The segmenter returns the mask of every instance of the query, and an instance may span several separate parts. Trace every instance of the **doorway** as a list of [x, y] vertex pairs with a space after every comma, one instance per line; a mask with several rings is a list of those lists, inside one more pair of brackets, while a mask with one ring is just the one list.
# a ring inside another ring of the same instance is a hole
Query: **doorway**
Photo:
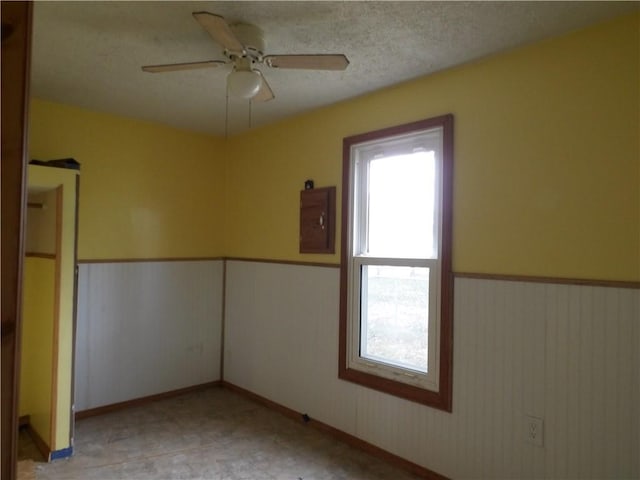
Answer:
[[73, 447], [73, 358], [75, 329], [76, 279], [76, 247], [78, 170], [35, 165], [29, 165], [27, 176], [28, 194], [23, 281], [21, 363], [19, 389], [19, 413], [21, 421], [46, 461], [71, 456]]
[[[48, 189], [35, 187], [28, 188], [25, 236], [25, 255], [23, 266], [22, 329], [19, 388], [19, 419], [20, 429], [18, 459], [23, 459], [25, 455], [34, 460], [48, 460], [51, 450], [54, 415], [56, 393], [54, 389], [53, 376], [56, 369], [54, 350], [58, 350], [54, 333], [58, 330], [58, 316], [56, 311], [60, 258], [60, 222], [62, 187]], [[40, 455], [36, 455], [32, 448], [24, 448], [24, 443], [28, 438], [32, 441]]]

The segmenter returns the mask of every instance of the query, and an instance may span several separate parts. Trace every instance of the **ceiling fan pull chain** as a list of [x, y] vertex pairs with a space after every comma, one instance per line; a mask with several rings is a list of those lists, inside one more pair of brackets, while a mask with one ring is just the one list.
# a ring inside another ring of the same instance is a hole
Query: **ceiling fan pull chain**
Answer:
[[249, 129], [253, 128], [252, 127], [252, 105], [253, 103], [251, 99], [249, 99]]

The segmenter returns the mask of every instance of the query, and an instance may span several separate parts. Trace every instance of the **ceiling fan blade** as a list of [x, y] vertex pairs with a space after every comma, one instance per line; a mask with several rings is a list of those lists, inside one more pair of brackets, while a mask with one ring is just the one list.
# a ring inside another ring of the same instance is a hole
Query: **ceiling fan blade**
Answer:
[[298, 69], [329, 70], [345, 70], [349, 64], [347, 57], [342, 54], [311, 54], [309, 55], [271, 55], [264, 57], [264, 62], [269, 66], [275, 68]]
[[245, 49], [242, 44], [231, 30], [227, 22], [222, 16], [202, 11], [204, 12], [194, 12], [193, 16], [215, 41], [221, 45], [227, 50], [231, 52], [241, 52]]
[[253, 70], [260, 75], [262, 81], [260, 89], [258, 92], [251, 100], [255, 102], [264, 102], [269, 101], [275, 98], [275, 96], [273, 92], [265, 78], [259, 70]]
[[175, 71], [196, 69], [216, 67], [227, 63], [223, 61], [203, 61], [201, 62], [178, 63], [172, 64], [154, 65], [150, 65], [141, 67], [143, 71], [153, 73], [159, 73]]

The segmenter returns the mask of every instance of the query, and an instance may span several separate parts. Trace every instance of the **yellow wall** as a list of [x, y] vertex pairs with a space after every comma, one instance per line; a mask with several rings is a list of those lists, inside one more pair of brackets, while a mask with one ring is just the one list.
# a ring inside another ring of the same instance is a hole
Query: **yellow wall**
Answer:
[[42, 208], [27, 207], [27, 226], [25, 234], [25, 250], [28, 254], [33, 253], [55, 255], [56, 237], [56, 189], [42, 192], [28, 192], [28, 203], [42, 204]]
[[222, 139], [178, 130], [164, 126], [35, 99], [31, 102], [30, 157], [43, 160], [72, 157], [81, 163], [82, 177], [79, 206], [79, 259], [112, 259], [222, 256], [224, 201], [224, 144]]
[[389, 88], [225, 140], [144, 122], [36, 100], [32, 104], [31, 157], [44, 159], [72, 156], [82, 163], [79, 244], [79, 259], [226, 256], [338, 263], [339, 259], [339, 220], [336, 255], [302, 255], [298, 253], [298, 194], [306, 178], [313, 178], [317, 186], [337, 185], [339, 206], [341, 190], [342, 137], [446, 113], [455, 115], [454, 269], [459, 272], [469, 272], [621, 280], [640, 280], [640, 225], [639, 16], [634, 14], [597, 26]]
[[298, 192], [307, 178], [313, 178], [317, 186], [336, 185], [341, 192], [342, 137], [451, 112], [455, 115], [454, 270], [466, 272], [640, 281], [640, 225], [639, 16], [635, 14], [608, 23], [416, 80], [244, 134], [229, 141], [230, 158], [227, 167], [227, 212], [225, 253], [230, 256], [337, 262], [340, 255], [298, 255]]
[[26, 257], [23, 267], [23, 302], [20, 376], [19, 415], [30, 415], [30, 425], [50, 447], [50, 436], [52, 376], [54, 297], [55, 271], [55, 260], [46, 258]]

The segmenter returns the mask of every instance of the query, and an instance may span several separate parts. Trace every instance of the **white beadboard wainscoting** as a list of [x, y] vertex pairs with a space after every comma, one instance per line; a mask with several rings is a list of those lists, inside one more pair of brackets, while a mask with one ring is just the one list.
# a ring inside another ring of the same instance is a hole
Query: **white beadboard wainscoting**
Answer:
[[152, 261], [109, 263], [83, 263], [79, 265], [77, 322], [75, 368], [75, 410], [79, 411], [220, 380], [223, 260], [205, 261]]
[[[339, 272], [338, 268], [237, 261], [227, 261], [224, 380], [325, 423], [443, 475], [456, 479], [637, 478], [640, 474], [640, 291], [632, 289], [459, 278], [455, 281], [453, 413], [446, 413], [337, 379]], [[527, 444], [525, 414], [544, 419], [544, 447]]]

